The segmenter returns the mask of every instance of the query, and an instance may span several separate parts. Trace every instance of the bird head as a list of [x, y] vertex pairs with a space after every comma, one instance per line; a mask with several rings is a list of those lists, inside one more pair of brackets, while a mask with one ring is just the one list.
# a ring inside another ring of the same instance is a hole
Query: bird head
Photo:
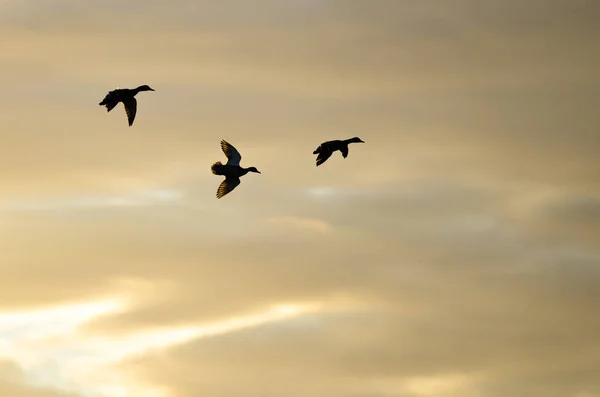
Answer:
[[147, 85], [141, 85], [143, 86], [139, 86], [137, 90], [140, 91], [156, 91]]

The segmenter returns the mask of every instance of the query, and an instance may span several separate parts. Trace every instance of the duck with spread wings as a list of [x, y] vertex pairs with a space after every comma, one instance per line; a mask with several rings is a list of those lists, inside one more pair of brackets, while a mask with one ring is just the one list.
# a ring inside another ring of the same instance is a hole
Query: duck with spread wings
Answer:
[[211, 166], [211, 170], [214, 175], [218, 175], [225, 176], [225, 178], [218, 188], [216, 196], [219, 199], [231, 192], [241, 183], [240, 178], [250, 172], [261, 173], [254, 167], [245, 168], [240, 166], [241, 156], [238, 150], [232, 145], [224, 140], [221, 140], [221, 147], [228, 160], [226, 164], [222, 164], [220, 161], [216, 162]]
[[344, 159], [348, 156], [349, 151], [348, 147], [350, 143], [365, 143], [360, 138], [356, 137], [350, 139], [342, 140], [338, 140], [328, 141], [321, 144], [312, 154], [318, 154], [316, 161], [316, 166], [319, 166], [329, 159], [335, 151], [340, 151]]
[[146, 91], [156, 91], [147, 85], [143, 85], [133, 89], [120, 89], [118, 88], [109, 92], [99, 104], [101, 106], [106, 106], [107, 112], [110, 112], [119, 102], [123, 103], [127, 117], [129, 126], [132, 126], [137, 112], [137, 101], [135, 97], [139, 92]]

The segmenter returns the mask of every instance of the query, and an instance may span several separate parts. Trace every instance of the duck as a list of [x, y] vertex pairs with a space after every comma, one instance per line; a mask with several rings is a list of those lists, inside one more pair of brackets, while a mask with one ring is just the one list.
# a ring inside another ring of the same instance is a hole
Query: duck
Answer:
[[324, 142], [312, 153], [314, 154], [318, 154], [316, 161], [316, 165], [317, 167], [324, 163], [334, 152], [339, 150], [345, 159], [348, 155], [348, 147], [350, 143], [366, 143], [358, 137], [354, 137], [349, 139], [343, 140], [336, 140]]
[[241, 156], [238, 150], [232, 145], [225, 140], [221, 140], [221, 148], [228, 160], [226, 164], [222, 164], [219, 160], [211, 166], [211, 170], [214, 175], [218, 175], [225, 176], [225, 178], [218, 188], [216, 195], [217, 199], [220, 199], [232, 191], [241, 183], [240, 178], [250, 172], [262, 174], [254, 167], [245, 168], [240, 166]]
[[110, 112], [119, 102], [123, 103], [127, 117], [129, 126], [131, 127], [135, 118], [137, 110], [137, 101], [135, 97], [139, 92], [146, 91], [156, 91], [147, 85], [142, 85], [134, 89], [121, 89], [117, 87], [116, 89], [109, 92], [99, 104], [101, 106], [106, 106], [107, 112]]

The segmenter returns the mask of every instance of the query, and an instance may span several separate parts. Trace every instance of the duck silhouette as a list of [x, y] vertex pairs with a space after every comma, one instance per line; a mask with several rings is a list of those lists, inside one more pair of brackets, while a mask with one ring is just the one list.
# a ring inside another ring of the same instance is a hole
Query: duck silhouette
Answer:
[[225, 176], [225, 180], [220, 184], [217, 190], [216, 197], [219, 199], [231, 192], [241, 183], [240, 178], [250, 172], [261, 173], [254, 167], [243, 168], [239, 165], [242, 157], [237, 149], [232, 145], [223, 139], [221, 142], [221, 147], [228, 160], [226, 164], [222, 164], [220, 161], [216, 162], [211, 166], [211, 170], [214, 175], [218, 175]]
[[110, 112], [119, 102], [123, 103], [127, 117], [129, 126], [132, 126], [137, 112], [137, 101], [135, 97], [139, 92], [146, 91], [156, 91], [147, 85], [143, 85], [133, 89], [122, 89], [118, 88], [108, 93], [99, 105], [102, 106], [106, 106], [107, 112]]
[[350, 139], [342, 140], [338, 140], [328, 141], [321, 144], [312, 154], [318, 154], [316, 161], [316, 166], [319, 166], [329, 159], [335, 151], [340, 151], [343, 157], [343, 158], [347, 158], [349, 149], [348, 147], [350, 143], [365, 143], [360, 138], [356, 137]]

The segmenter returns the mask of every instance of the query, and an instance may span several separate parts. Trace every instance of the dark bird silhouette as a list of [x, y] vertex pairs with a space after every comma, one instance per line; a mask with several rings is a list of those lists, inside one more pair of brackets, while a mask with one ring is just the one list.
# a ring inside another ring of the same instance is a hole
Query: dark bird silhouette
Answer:
[[338, 140], [328, 141], [321, 144], [312, 154], [318, 154], [316, 161], [316, 167], [322, 164], [331, 157], [334, 152], [339, 150], [345, 159], [348, 155], [348, 145], [351, 143], [365, 143], [360, 138], [356, 137], [350, 139], [342, 140]]
[[107, 112], [110, 112], [119, 102], [123, 103], [128, 120], [129, 126], [132, 126], [137, 112], [137, 101], [135, 97], [140, 91], [156, 91], [147, 85], [143, 85], [133, 89], [120, 89], [118, 88], [108, 93], [99, 105], [102, 106], [106, 106]]
[[234, 190], [240, 183], [240, 177], [245, 175], [249, 172], [261, 173], [254, 167], [244, 168], [239, 165], [242, 157], [236, 148], [224, 140], [221, 140], [221, 147], [228, 160], [224, 166], [220, 161], [216, 162], [211, 166], [211, 170], [214, 175], [220, 175], [225, 176], [225, 180], [220, 185], [215, 196], [219, 199]]

